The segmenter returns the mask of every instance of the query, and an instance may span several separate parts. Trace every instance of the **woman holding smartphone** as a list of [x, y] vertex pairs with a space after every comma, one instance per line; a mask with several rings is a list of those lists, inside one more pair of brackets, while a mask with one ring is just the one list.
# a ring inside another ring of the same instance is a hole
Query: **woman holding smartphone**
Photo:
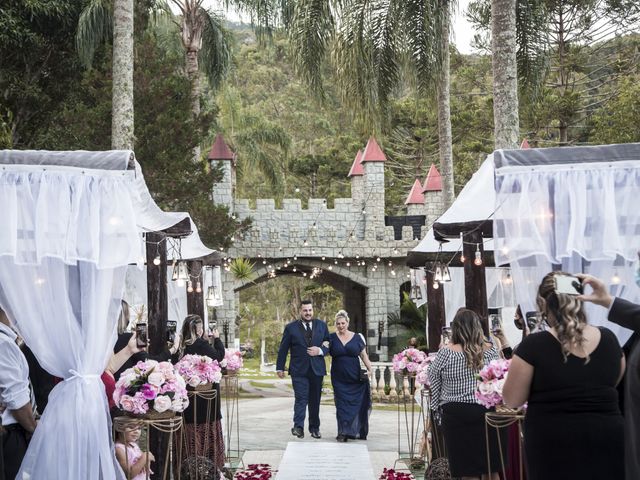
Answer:
[[[504, 402], [509, 407], [519, 407], [528, 401], [524, 433], [527, 473], [528, 480], [552, 480], [605, 478], [613, 480], [624, 479], [624, 457], [623, 418], [619, 410], [616, 386], [624, 373], [625, 360], [616, 338], [610, 330], [588, 325], [582, 301], [578, 297], [580, 290], [579, 280], [563, 272], [551, 272], [544, 277], [538, 289], [537, 301], [538, 309], [549, 326], [549, 330], [527, 335], [516, 349], [503, 391]], [[579, 286], [571, 288], [576, 279]]]
[[[211, 402], [203, 398], [196, 398], [197, 408], [197, 414], [194, 415], [193, 401], [184, 412], [186, 438], [188, 439], [189, 445], [184, 454], [197, 452], [198, 456], [204, 456], [212, 460], [219, 469], [223, 469], [225, 462], [225, 450], [221, 419], [221, 409], [220, 384], [214, 384], [217, 394], [216, 400]], [[219, 362], [223, 360], [225, 355], [225, 348], [220, 338], [220, 334], [216, 328], [210, 330], [211, 342], [204, 338], [204, 326], [200, 315], [191, 314], [185, 318], [182, 328], [180, 347], [177, 356], [174, 360], [177, 361], [185, 355], [196, 355], [207, 356]], [[214, 410], [208, 411], [212, 405]]]

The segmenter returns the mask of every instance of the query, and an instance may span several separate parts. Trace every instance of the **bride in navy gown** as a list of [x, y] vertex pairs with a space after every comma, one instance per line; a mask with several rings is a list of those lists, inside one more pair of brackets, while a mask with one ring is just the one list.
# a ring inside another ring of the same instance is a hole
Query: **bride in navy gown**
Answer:
[[341, 310], [335, 315], [336, 327], [336, 333], [331, 333], [329, 350], [332, 357], [331, 378], [334, 394], [338, 432], [336, 439], [340, 442], [345, 442], [349, 439], [366, 439], [368, 432], [368, 420], [371, 409], [370, 385], [368, 380], [360, 381], [360, 365], [359, 358], [361, 358], [368, 372], [368, 378], [372, 377], [372, 368], [366, 350], [365, 340], [361, 334], [356, 334], [348, 330], [349, 319], [347, 311]]

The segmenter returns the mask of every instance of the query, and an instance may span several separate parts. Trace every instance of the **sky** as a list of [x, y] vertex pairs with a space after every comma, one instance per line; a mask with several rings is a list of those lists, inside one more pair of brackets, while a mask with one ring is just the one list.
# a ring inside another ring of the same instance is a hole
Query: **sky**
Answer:
[[[458, 0], [458, 10], [454, 18], [453, 35], [453, 40], [459, 52], [466, 54], [473, 53], [470, 45], [475, 33], [471, 26], [465, 19], [463, 14], [467, 7], [470, 0]], [[204, 6], [212, 8], [216, 10], [223, 10], [220, 0], [204, 0]], [[236, 13], [232, 11], [228, 11], [227, 18], [233, 21], [237, 21], [242, 20], [248, 23], [248, 19], [243, 19]]]

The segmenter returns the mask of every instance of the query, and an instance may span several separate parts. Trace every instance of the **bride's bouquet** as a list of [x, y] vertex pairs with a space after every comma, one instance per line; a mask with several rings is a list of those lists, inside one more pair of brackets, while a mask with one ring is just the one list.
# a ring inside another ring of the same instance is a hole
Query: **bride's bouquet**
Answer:
[[143, 415], [152, 413], [181, 412], [188, 406], [188, 401], [185, 381], [170, 362], [159, 362], [152, 360], [138, 362], [135, 366], [124, 371], [117, 382], [113, 397], [117, 406], [124, 411], [136, 415]]
[[217, 361], [207, 356], [193, 355], [185, 355], [176, 365], [176, 369], [181, 376], [185, 379], [187, 385], [194, 388], [204, 385], [215, 383], [220, 383], [222, 376], [221, 368]]
[[502, 395], [503, 387], [507, 377], [511, 360], [501, 359], [498, 360], [492, 360], [489, 364], [482, 368], [477, 376], [478, 381], [475, 396], [479, 403], [487, 408], [503, 405], [503, 397]]
[[393, 360], [393, 369], [396, 373], [409, 374], [415, 374], [419, 370], [421, 366], [427, 359], [427, 355], [423, 352], [414, 348], [408, 348], [394, 355]]

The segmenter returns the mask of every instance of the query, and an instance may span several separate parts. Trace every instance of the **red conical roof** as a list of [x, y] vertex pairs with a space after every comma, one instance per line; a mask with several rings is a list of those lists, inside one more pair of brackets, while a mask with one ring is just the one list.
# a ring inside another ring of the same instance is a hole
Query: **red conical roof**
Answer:
[[421, 205], [424, 204], [424, 196], [422, 192], [422, 186], [420, 181], [416, 178], [407, 198], [404, 205], [417, 204]]
[[361, 162], [386, 162], [386, 157], [373, 136], [371, 136], [365, 148], [362, 158]]
[[362, 157], [362, 150], [358, 150], [358, 152], [351, 167], [348, 177], [356, 176], [360, 176], [364, 175], [364, 169], [361, 163]]
[[520, 146], [520, 149], [529, 149], [530, 147], [528, 140], [525, 138], [524, 138]]
[[234, 160], [234, 155], [225, 142], [221, 133], [218, 133], [210, 151], [207, 158], [210, 160]]
[[427, 175], [422, 189], [422, 193], [429, 191], [442, 191], [442, 178], [434, 163], [432, 164]]

